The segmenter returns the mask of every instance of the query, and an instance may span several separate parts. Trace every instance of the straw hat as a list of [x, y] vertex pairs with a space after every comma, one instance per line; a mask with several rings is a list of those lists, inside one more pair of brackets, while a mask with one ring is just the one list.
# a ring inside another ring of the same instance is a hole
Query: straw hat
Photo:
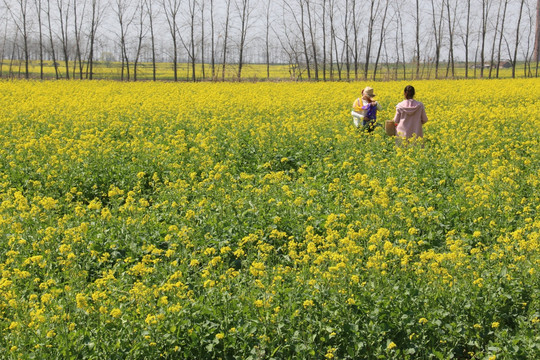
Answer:
[[363, 95], [368, 95], [366, 96], [373, 97], [377, 95], [375, 93], [374, 95], [374, 90], [373, 88], [368, 86], [369, 87], [364, 88], [363, 93]]

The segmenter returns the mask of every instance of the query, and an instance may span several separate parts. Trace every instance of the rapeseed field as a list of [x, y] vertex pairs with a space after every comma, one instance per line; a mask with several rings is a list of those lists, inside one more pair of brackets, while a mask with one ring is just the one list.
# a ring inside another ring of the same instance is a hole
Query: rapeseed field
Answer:
[[425, 104], [428, 117], [423, 146], [400, 147], [379, 128], [371, 135], [354, 128], [350, 115], [351, 105], [365, 85], [373, 86], [383, 109], [378, 115], [379, 122], [392, 118], [406, 83], [135, 83], [67, 81], [48, 82], [0, 81], [0, 359], [465, 359], [540, 359], [540, 135], [540, 82], [535, 79], [510, 80], [414, 81], [418, 100]]

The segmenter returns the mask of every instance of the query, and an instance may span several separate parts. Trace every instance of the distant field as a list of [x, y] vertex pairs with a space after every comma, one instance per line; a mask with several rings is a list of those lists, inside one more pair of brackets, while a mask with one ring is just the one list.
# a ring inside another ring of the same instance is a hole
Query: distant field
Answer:
[[[385, 81], [411, 79], [415, 78], [416, 70], [416, 65], [407, 64], [404, 72], [402, 64], [398, 67], [397, 73], [394, 65], [379, 64], [377, 75], [377, 81]], [[274, 65], [270, 66], [270, 80], [308, 80], [306, 69], [299, 70], [288, 65]], [[113, 62], [95, 62], [94, 67], [94, 79], [121, 80], [121, 63]], [[265, 64], [248, 64], [243, 67], [242, 80], [258, 81], [267, 79], [267, 68]], [[10, 64], [9, 60], [4, 60], [1, 73], [2, 77], [11, 77], [20, 78], [24, 77], [24, 62], [17, 61]], [[169, 81], [174, 80], [173, 63], [157, 63], [156, 70], [156, 80]], [[137, 73], [137, 80], [145, 81], [153, 79], [152, 63], [139, 63]], [[188, 81], [192, 80], [191, 71], [191, 64], [181, 63], [178, 66], [178, 79], [182, 81]], [[429, 79], [435, 79], [435, 70], [433, 66], [422, 65], [420, 69], [420, 78]], [[225, 67], [225, 80], [237, 80], [238, 65], [230, 64]], [[55, 79], [55, 70], [52, 61], [45, 61], [44, 66], [44, 77], [48, 79]], [[32, 61], [30, 65], [31, 78], [40, 78], [40, 65], [38, 61]], [[464, 63], [457, 63], [455, 69], [456, 78], [465, 78], [465, 68]], [[511, 68], [500, 68], [499, 78], [511, 78], [512, 74]], [[212, 72], [210, 63], [204, 65], [204, 80], [211, 80]], [[516, 78], [525, 77], [524, 67], [523, 63], [519, 63], [516, 68]], [[480, 77], [480, 68], [474, 69], [470, 64], [468, 78]], [[203, 80], [203, 68], [202, 64], [196, 64], [196, 80]], [[215, 64], [215, 75], [218, 80], [222, 79], [222, 64]], [[60, 61], [58, 69], [60, 78], [66, 78], [65, 64]], [[439, 70], [439, 78], [446, 78], [446, 64], [441, 64]], [[341, 80], [347, 80], [344, 64], [341, 70]], [[338, 68], [334, 66], [333, 75], [335, 80], [339, 80]], [[133, 80], [133, 64], [130, 64], [130, 80]], [[535, 76], [537, 70], [531, 67], [529, 75]], [[371, 81], [373, 77], [373, 68], [370, 68], [368, 77]], [[75, 77], [80, 79], [80, 72], [77, 64]], [[489, 78], [489, 69], [484, 69], [484, 78]], [[73, 77], [73, 63], [70, 63], [70, 77]], [[319, 68], [319, 79], [323, 79], [323, 69]], [[355, 80], [354, 69], [350, 73], [351, 80]], [[359, 73], [359, 79], [363, 79], [363, 68]], [[496, 69], [492, 69], [492, 78], [496, 77]], [[327, 67], [327, 79], [330, 79], [330, 69]], [[86, 77], [86, 64], [83, 71], [83, 77]], [[312, 70], [312, 80], [315, 76], [313, 68]], [[123, 78], [127, 81], [127, 71]]]
[[[428, 118], [424, 146], [399, 147], [379, 127], [371, 136], [354, 127], [350, 115], [351, 105], [363, 86], [358, 83], [171, 83], [100, 81], [0, 81], [0, 359], [531, 359], [540, 359], [540, 138], [537, 131], [540, 112], [540, 79], [505, 80], [414, 81], [418, 100], [425, 102]], [[384, 110], [377, 115], [380, 122], [392, 117], [407, 82], [372, 83]]]

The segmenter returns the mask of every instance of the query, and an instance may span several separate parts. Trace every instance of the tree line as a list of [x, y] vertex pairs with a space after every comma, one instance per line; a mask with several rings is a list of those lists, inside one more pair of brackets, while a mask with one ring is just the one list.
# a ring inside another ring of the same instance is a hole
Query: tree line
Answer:
[[[270, 79], [273, 64], [286, 64], [290, 80], [357, 80], [377, 79], [383, 71], [387, 79], [418, 78], [499, 77], [499, 69], [504, 66], [511, 68], [512, 76], [538, 76], [540, 0], [265, 0], [0, 0], [0, 76], [14, 76], [13, 63], [19, 63], [24, 77], [31, 78], [30, 63], [39, 62], [39, 77], [44, 79], [46, 62], [53, 62], [55, 79], [94, 79], [96, 65], [105, 62], [118, 62], [120, 80], [137, 81], [141, 63], [152, 64], [152, 80], [157, 80], [157, 68], [160, 63], [170, 64], [170, 75], [173, 80], [213, 80], [242, 79], [245, 64], [266, 64], [266, 77]], [[190, 65], [181, 75], [179, 63]], [[523, 73], [518, 75], [518, 62]]]

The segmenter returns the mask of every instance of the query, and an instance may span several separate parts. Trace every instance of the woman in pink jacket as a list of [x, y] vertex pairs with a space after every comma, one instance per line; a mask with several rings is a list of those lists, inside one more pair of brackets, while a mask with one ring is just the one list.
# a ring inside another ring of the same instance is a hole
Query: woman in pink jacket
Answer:
[[418, 138], [423, 138], [423, 132], [422, 125], [428, 121], [424, 106], [421, 102], [414, 100], [415, 90], [413, 86], [409, 85], [405, 87], [404, 92], [405, 100], [396, 105], [396, 112], [393, 120], [396, 125], [396, 135], [401, 138], [408, 139], [415, 137]]

